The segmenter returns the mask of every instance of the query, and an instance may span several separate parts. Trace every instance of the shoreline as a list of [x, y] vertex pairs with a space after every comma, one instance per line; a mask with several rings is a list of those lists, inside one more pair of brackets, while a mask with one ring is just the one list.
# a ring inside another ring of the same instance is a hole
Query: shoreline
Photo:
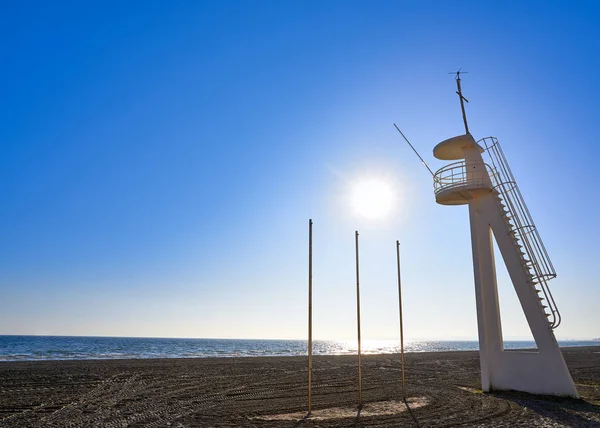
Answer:
[[[0, 360], [0, 365], [19, 363], [67, 362], [120, 361], [130, 361], [147, 360], [151, 361], [192, 360], [204, 360], [221, 359], [225, 360], [236, 359], [258, 359], [265, 358], [306, 359], [308, 355], [227, 355], [219, 356], [207, 355], [209, 356], [171, 357], [127, 357], [121, 358], [117, 357], [107, 358], [84, 358], [80, 359], [74, 358], [50, 359], [51, 358], [35, 359], [7, 360]], [[405, 355], [451, 355], [455, 353], [474, 353], [478, 354], [480, 350], [445, 350], [441, 351], [405, 351]], [[560, 346], [561, 352], [568, 352], [571, 350], [590, 350], [593, 352], [600, 352], [600, 342], [598, 345], [570, 346]], [[342, 354], [313, 354], [313, 358], [332, 357], [356, 357], [357, 353], [346, 353]], [[386, 353], [363, 353], [360, 355], [364, 357], [377, 356], [400, 356], [400, 352]], [[517, 349], [505, 349], [506, 352], [527, 352], [531, 351], [535, 352], [537, 348], [519, 348]]]
[[415, 426], [415, 419], [422, 426], [468, 426], [479, 425], [503, 427], [515, 426], [600, 426], [600, 346], [563, 347], [563, 355], [583, 399], [535, 396], [514, 392], [481, 393], [478, 351], [419, 352], [406, 354], [406, 388], [412, 408], [406, 409], [400, 399], [400, 354], [363, 355], [363, 396], [367, 406], [362, 416], [356, 412], [358, 395], [356, 355], [313, 356], [313, 410], [321, 412], [313, 420], [298, 417], [306, 412], [307, 388], [307, 356], [137, 359], [25, 361], [0, 363], [0, 427], [124, 426], [137, 427], [254, 427], [277, 428], [292, 427], [302, 419], [302, 427], [355, 427], [358, 418], [368, 427]]

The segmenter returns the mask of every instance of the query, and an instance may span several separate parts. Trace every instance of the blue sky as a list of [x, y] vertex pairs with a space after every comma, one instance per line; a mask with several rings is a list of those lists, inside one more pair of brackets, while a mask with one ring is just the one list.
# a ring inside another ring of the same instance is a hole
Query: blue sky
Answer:
[[[477, 333], [467, 208], [435, 205], [430, 176], [394, 129], [395, 121], [435, 170], [444, 165], [430, 154], [435, 143], [463, 132], [453, 77], [447, 73], [462, 67], [470, 128], [475, 137], [498, 136], [559, 275], [550, 283], [563, 317], [558, 338], [600, 337], [598, 181], [596, 161], [600, 50], [599, 13], [595, 2], [327, 1], [131, 2], [4, 2], [0, 7], [1, 46], [0, 161], [0, 334], [49, 334], [192, 337], [303, 338], [306, 334], [307, 220], [314, 219], [314, 321], [316, 338], [352, 338], [355, 333], [353, 230], [360, 230], [363, 339], [395, 338], [398, 332], [394, 240], [402, 241], [406, 333], [409, 338], [475, 338]], [[377, 221], [363, 219], [351, 211], [347, 196], [352, 183], [374, 176], [392, 184], [397, 198], [390, 217]], [[529, 336], [506, 276], [499, 275], [504, 328], [507, 338]]]

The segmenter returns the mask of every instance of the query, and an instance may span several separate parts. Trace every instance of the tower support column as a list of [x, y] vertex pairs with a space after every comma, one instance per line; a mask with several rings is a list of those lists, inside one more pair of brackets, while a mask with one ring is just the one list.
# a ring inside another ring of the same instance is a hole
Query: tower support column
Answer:
[[503, 342], [496, 279], [494, 253], [492, 244], [490, 227], [485, 217], [481, 212], [481, 199], [472, 199], [469, 203], [469, 207], [474, 273], [477, 314], [479, 330], [480, 360], [482, 379], [482, 390], [486, 392], [490, 390], [493, 383], [493, 366], [494, 356], [503, 349]]

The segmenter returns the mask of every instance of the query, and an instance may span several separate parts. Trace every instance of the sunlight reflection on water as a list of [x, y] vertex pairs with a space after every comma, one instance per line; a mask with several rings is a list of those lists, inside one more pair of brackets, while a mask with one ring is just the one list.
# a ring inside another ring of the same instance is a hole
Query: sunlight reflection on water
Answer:
[[[478, 341], [421, 341], [411, 340], [404, 343], [404, 348], [405, 352], [434, 352], [445, 351], [468, 350], [478, 350]], [[339, 355], [356, 354], [358, 349], [357, 341], [346, 340], [344, 341], [325, 341], [322, 340], [313, 342], [313, 353], [317, 355]], [[400, 353], [400, 345], [398, 340], [363, 340], [361, 344], [361, 354], [377, 354]], [[533, 342], [507, 342], [509, 348], [531, 347], [535, 346]]]

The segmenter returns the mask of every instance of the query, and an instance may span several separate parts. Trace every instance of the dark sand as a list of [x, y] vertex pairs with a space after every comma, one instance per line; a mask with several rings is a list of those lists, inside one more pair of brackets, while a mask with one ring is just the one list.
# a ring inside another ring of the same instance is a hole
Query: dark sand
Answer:
[[400, 401], [400, 359], [398, 355], [363, 356], [364, 407], [359, 416], [356, 407], [358, 398], [356, 357], [347, 356], [314, 358], [313, 418], [301, 419], [306, 410], [306, 358], [299, 357], [89, 361], [19, 362], [0, 363], [0, 427], [333, 427], [463, 426], [528, 427], [583, 426], [600, 428], [600, 347], [564, 348], [565, 357], [583, 400], [536, 396], [513, 392], [485, 394], [480, 393], [478, 352], [455, 352], [410, 354], [406, 355], [406, 372], [410, 411]]

